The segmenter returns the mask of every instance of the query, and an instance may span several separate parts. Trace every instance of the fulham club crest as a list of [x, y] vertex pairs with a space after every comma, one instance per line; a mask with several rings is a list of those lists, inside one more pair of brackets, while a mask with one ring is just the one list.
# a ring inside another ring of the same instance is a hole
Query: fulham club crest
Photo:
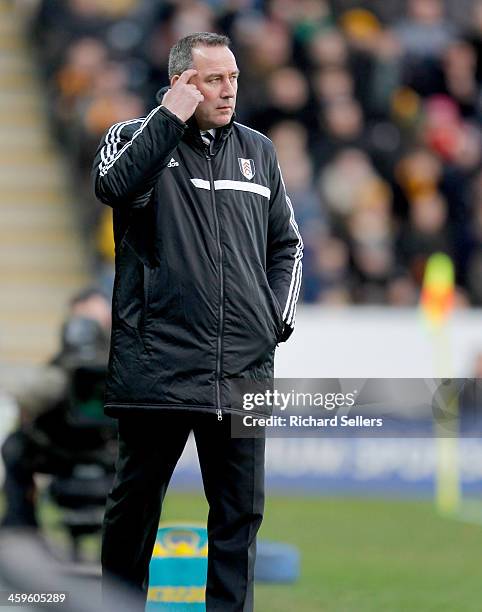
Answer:
[[240, 169], [244, 177], [250, 180], [254, 177], [255, 173], [255, 169], [254, 160], [250, 159], [238, 158]]

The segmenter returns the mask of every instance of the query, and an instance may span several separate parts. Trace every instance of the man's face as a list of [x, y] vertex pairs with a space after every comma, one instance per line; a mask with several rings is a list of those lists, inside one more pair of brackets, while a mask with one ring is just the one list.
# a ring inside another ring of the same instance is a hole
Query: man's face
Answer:
[[222, 127], [230, 122], [235, 108], [237, 91], [237, 81], [239, 72], [234, 55], [228, 47], [220, 46], [211, 47], [205, 46], [200, 46], [192, 49], [193, 67], [199, 73], [190, 79], [190, 83], [194, 84], [204, 96], [204, 100], [198, 105], [194, 115], [201, 130]]

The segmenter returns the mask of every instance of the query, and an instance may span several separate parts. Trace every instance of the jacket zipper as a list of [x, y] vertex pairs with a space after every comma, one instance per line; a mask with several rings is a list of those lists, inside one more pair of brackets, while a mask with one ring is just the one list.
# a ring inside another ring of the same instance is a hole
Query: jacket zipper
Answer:
[[219, 319], [217, 343], [216, 372], [215, 384], [216, 386], [216, 401], [217, 407], [216, 412], [218, 421], [222, 421], [223, 417], [221, 398], [220, 384], [222, 365], [222, 339], [224, 323], [224, 281], [223, 258], [223, 254], [220, 236], [220, 231], [219, 220], [217, 212], [215, 197], [215, 191], [210, 154], [206, 151], [206, 157], [208, 164], [211, 198], [215, 222], [216, 238], [218, 250], [218, 256], [220, 268], [219, 312]]

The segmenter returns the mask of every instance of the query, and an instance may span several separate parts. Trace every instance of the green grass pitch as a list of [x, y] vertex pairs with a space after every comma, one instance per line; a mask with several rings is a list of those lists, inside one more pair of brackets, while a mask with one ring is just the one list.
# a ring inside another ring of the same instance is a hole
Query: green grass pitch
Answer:
[[[299, 547], [301, 554], [301, 575], [298, 583], [283, 585], [256, 585], [255, 612], [480, 612], [482, 608], [482, 526], [466, 524], [438, 516], [431, 501], [418, 501], [348, 498], [302, 497], [283, 497], [268, 495], [264, 522], [259, 534], [260, 538], [287, 542]], [[205, 520], [207, 508], [202, 495], [167, 493], [164, 514], [164, 520]]]
[[[260, 533], [260, 538], [295, 544], [301, 552], [301, 577], [296, 583], [283, 585], [256, 585], [255, 612], [480, 612], [482, 608], [482, 526], [439, 517], [431, 501], [393, 500], [367, 498], [286, 497], [270, 494], [267, 498], [265, 517]], [[202, 494], [183, 493], [171, 491], [166, 498], [162, 520], [171, 521], [181, 520], [206, 521], [207, 506]], [[52, 538], [66, 543], [58, 528], [60, 515], [50, 504], [42, 503], [41, 520]], [[85, 544], [90, 557], [98, 553], [98, 541], [90, 537]]]

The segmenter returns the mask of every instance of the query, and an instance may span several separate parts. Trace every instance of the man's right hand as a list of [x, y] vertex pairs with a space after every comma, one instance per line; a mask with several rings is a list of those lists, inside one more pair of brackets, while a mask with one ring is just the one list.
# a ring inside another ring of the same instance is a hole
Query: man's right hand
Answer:
[[197, 70], [189, 69], [183, 72], [164, 96], [162, 102], [162, 106], [166, 108], [185, 123], [194, 113], [199, 103], [203, 101], [204, 97], [195, 85], [188, 83], [190, 79], [197, 74]]

